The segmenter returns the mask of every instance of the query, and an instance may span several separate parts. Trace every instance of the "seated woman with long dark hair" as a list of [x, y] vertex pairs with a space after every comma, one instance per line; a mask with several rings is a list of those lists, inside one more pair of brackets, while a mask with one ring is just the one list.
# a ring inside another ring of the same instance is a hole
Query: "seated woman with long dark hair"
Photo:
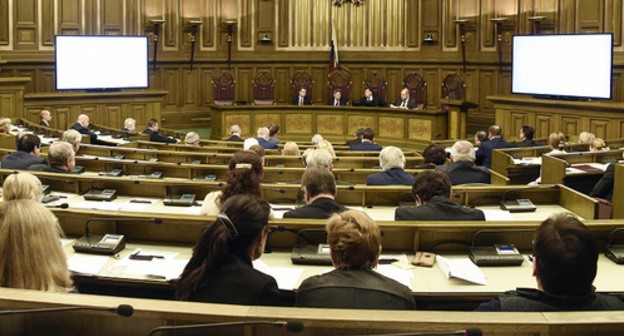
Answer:
[[202, 235], [193, 251], [193, 255], [184, 270], [179, 281], [176, 295], [178, 299], [185, 300], [218, 303], [253, 305], [278, 305], [280, 301], [276, 280], [272, 277], [254, 269], [251, 262], [262, 255], [269, 232], [268, 223], [270, 208], [267, 202], [252, 194], [239, 194], [228, 198], [222, 205], [222, 209], [214, 223], [204, 229]]
[[239, 194], [252, 194], [261, 197], [261, 191], [260, 184], [262, 179], [263, 169], [262, 160], [260, 156], [253, 152], [248, 151], [234, 153], [228, 165], [229, 170], [226, 176], [226, 183], [220, 191], [215, 191], [207, 194], [203, 202], [200, 214], [204, 215], [213, 216], [217, 215], [220, 211], [221, 206], [229, 197]]

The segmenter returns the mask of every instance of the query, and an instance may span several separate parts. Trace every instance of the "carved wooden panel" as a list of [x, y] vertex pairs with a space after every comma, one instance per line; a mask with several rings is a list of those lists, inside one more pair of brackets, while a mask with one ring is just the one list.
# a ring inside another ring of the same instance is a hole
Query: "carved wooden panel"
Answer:
[[[413, 48], [417, 48], [420, 44], [421, 39], [420, 32], [421, 17], [420, 8], [420, 3], [423, 1], [408, 1], [405, 6], [406, 25], [405, 34], [405, 46]], [[402, 31], [403, 29], [399, 27], [398, 31]]]
[[201, 106], [206, 106], [212, 102], [214, 98], [214, 92], [212, 84], [211, 86], [212, 78], [212, 71], [208, 69], [203, 69], [203, 67], [200, 71], [199, 94], [200, 99], [201, 97]]
[[64, 35], [78, 35], [81, 33], [82, 21], [82, 12], [83, 10], [82, 1], [78, 0], [60, 0], [59, 3], [59, 11], [58, 20], [59, 34]]
[[14, 14], [14, 50], [32, 50], [37, 49], [38, 45], [37, 28], [38, 15], [37, 10], [38, 6], [36, 0], [22, 0], [13, 2]]
[[38, 92], [55, 92], [55, 74], [54, 70], [42, 70], [38, 72], [38, 78], [36, 86]]
[[576, 3], [577, 24], [576, 31], [578, 33], [594, 33], [603, 31], [604, 9], [604, 0], [600, 1], [592, 0], [577, 0]]
[[277, 28], [278, 34], [278, 38], [277, 42], [279, 47], [285, 47], [289, 46], [290, 42], [290, 10], [291, 0], [279, 0], [278, 6], [279, 6], [278, 16], [279, 24]]
[[252, 85], [252, 81], [254, 77], [254, 73], [253, 69], [249, 68], [239, 68], [238, 73], [238, 79], [236, 87], [236, 93], [237, 100], [245, 100], [249, 102], [252, 100], [252, 91], [253, 93]]
[[252, 48], [254, 39], [253, 36], [253, 31], [254, 31], [252, 22], [254, 9], [253, 0], [239, 0], [239, 13], [248, 13], [248, 15], [242, 15], [239, 17], [238, 30], [239, 43], [240, 47], [245, 48]]
[[584, 129], [581, 129], [581, 117], [577, 116], [562, 116], [561, 119], [561, 132], [562, 132], [569, 135], [578, 135]]
[[54, 13], [55, 13], [53, 0], [41, 0], [41, 38], [41, 43], [43, 46], [52, 47], [54, 42], [55, 29], [54, 22]]
[[108, 125], [114, 126], [118, 125], [117, 127], [121, 128], [123, 124], [122, 116], [121, 115], [122, 111], [122, 107], [119, 105], [106, 105], [104, 111], [104, 115], [100, 115], [98, 121], [104, 122]]
[[378, 135], [379, 137], [388, 138], [394, 138], [403, 139], [404, 135], [405, 125], [405, 118], [397, 117], [379, 117]]
[[202, 18], [203, 23], [201, 28], [202, 32], [202, 46], [208, 48], [213, 48], [216, 43], [217, 22], [217, 1], [201, 1], [203, 5], [203, 12], [204, 14]]
[[423, 140], [427, 141], [431, 140], [432, 126], [432, 121], [423, 119], [419, 120], [415, 119], [410, 119], [408, 126], [408, 138], [414, 140]]
[[[282, 126], [281, 115], [276, 113], [262, 113], [258, 114], [255, 114], [254, 119], [254, 123], [253, 127], [254, 127], [251, 131], [252, 135], [250, 136], [256, 137], [257, 133], [257, 129], [261, 127], [267, 127], [274, 123]], [[287, 130], [288, 125], [283, 125], [284, 133], [291, 132]], [[311, 118], [311, 115], [308, 116]]]
[[[535, 126], [529, 119], [528, 113], [522, 111], [510, 110], [509, 115], [510, 125], [504, 125], [502, 130], [504, 134], [508, 137], [512, 137], [516, 136], [517, 132], [521, 129], [523, 125], [529, 124]], [[505, 129], [506, 126], [510, 129]]]
[[624, 138], [624, 120], [618, 122], [617, 132], [619, 133], [615, 134], [615, 138]]
[[[488, 108], [492, 108], [491, 102], [485, 97], [494, 93], [498, 93], [497, 73], [492, 71], [480, 71], [478, 74], [479, 86], [479, 90], [475, 91], [465, 90], [471, 94], [477, 91], [479, 95], [477, 99], [478, 104], [482, 107]], [[466, 101], [474, 101], [474, 97], [466, 97]]]
[[178, 1], [174, 0], [164, 0], [164, 19], [166, 20], [166, 24], [163, 26], [161, 34], [164, 35], [164, 49], [176, 49], [179, 43], [179, 39], [180, 29], [184, 24], [183, 20], [179, 17], [178, 8]]
[[440, 72], [439, 69], [423, 69], [423, 75], [424, 79], [427, 84], [428, 88], [427, 93], [427, 101], [426, 106], [440, 106], [440, 94], [438, 88], [442, 87], [441, 86]]
[[9, 0], [0, 0], [0, 46], [5, 46], [9, 44], [10, 29], [9, 24], [10, 13], [9, 12]]
[[184, 105], [189, 106], [196, 106], [199, 104], [199, 100], [198, 95], [199, 95], [198, 88], [198, 69], [194, 69], [192, 72], [186, 71], [183, 72], [183, 79], [184, 87], [183, 85], [184, 99]]
[[607, 119], [603, 119], [591, 118], [589, 122], [590, 126], [589, 128], [590, 132], [594, 133], [597, 138], [608, 139], [615, 138], [615, 136], [612, 136], [609, 127], [610, 121]]
[[143, 125], [147, 125], [147, 121], [152, 118], [158, 113], [151, 108], [151, 104], [130, 104], [128, 111], [123, 111], [119, 119], [116, 124], [109, 124], [110, 126], [122, 128], [122, 126], [114, 126], [117, 125], [122, 125], [123, 121], [127, 118], [132, 118], [136, 120], [137, 125], [137, 129], [142, 130]]
[[5, 116], [11, 116], [15, 115], [15, 111], [14, 111], [16, 104], [16, 100], [17, 98], [15, 94], [11, 93], [5, 94], [7, 93], [0, 93], [0, 115], [4, 117]]
[[444, 0], [442, 5], [443, 15], [443, 25], [444, 47], [451, 48], [458, 46], [458, 31], [456, 23], [452, 21], [460, 18], [459, 5], [458, 1], [448, 0]]
[[[377, 133], [377, 126], [374, 117], [368, 116], [352, 115], [348, 115], [347, 117], [347, 121], [348, 129], [351, 130], [355, 130], [359, 127], [363, 127], [365, 128], [369, 127], [376, 131]], [[355, 131], [351, 132], [352, 133]]]
[[549, 132], [556, 131], [555, 125], [555, 121], [553, 116], [548, 114], [535, 114], [535, 121], [534, 125], [535, 131], [535, 138], [546, 138], [549, 136]]
[[[275, 68], [275, 75], [274, 77], [276, 86], [280, 87], [284, 85], [284, 83], [288, 83], [290, 79], [290, 68]], [[276, 103], [289, 103], [291, 99], [289, 95], [289, 91], [277, 90], [275, 98]]]
[[402, 77], [402, 73], [401, 69], [391, 68], [386, 70], [386, 80], [388, 84], [387, 90], [387, 94], [388, 104], [394, 101], [399, 96], [402, 89], [401, 84], [403, 79]]
[[[290, 113], [285, 115], [285, 123], [284, 127], [286, 132], [291, 133], [313, 133], [312, 124], [313, 114], [309, 113], [304, 113], [290, 114]], [[269, 123], [265, 125], [270, 125]]]
[[100, 30], [102, 35], [123, 35], [125, 34], [123, 21], [125, 8], [124, 7], [124, 0], [107, 0], [100, 3], [101, 9], [100, 16], [101, 24], [101, 28]]
[[345, 121], [343, 115], [329, 114], [317, 114], [317, 127], [316, 131], [321, 134], [325, 135], [334, 134], [340, 135], [344, 133]]
[[53, 108], [51, 112], [53, 112], [54, 116], [52, 122], [52, 126], [53, 126], [60, 129], [68, 129], [74, 122], [75, 124], [75, 120], [70, 118], [70, 109], [68, 108]]
[[613, 32], [613, 42], [615, 46], [622, 46], [622, 29], [623, 31], [622, 6], [623, 6], [622, 1], [618, 0], [606, 0], [605, 23], [605, 31], [609, 32]]
[[162, 79], [161, 80], [161, 88], [165, 90], [169, 91], [163, 102], [164, 106], [177, 106], [178, 100], [178, 94], [180, 93], [178, 89], [179, 84], [178, 81], [178, 74], [179, 72], [177, 68], [164, 68], [161, 72]]

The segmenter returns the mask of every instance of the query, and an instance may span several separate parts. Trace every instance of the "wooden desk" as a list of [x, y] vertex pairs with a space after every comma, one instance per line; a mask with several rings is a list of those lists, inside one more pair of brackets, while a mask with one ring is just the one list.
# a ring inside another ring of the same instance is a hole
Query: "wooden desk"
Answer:
[[409, 110], [386, 108], [358, 107], [308, 106], [281, 105], [261, 106], [244, 105], [232, 106], [210, 105], [212, 126], [211, 137], [215, 139], [221, 139], [226, 136], [232, 124], [239, 124], [244, 134], [254, 134], [258, 128], [275, 123], [280, 125], [280, 133], [282, 137], [290, 140], [308, 142], [314, 134], [318, 133], [333, 143], [344, 143], [347, 139], [352, 139], [355, 129], [360, 126], [370, 127], [374, 129], [376, 136], [376, 141], [383, 145], [392, 145], [423, 149], [433, 140], [448, 139], [447, 126], [448, 115], [446, 111], [436, 110]]
[[540, 146], [538, 147], [515, 148], [497, 149], [492, 151], [492, 170], [508, 179], [510, 184], [527, 184], [537, 179], [540, 175], [541, 165], [536, 162], [537, 160], [519, 162], [518, 159], [527, 158], [540, 158], [543, 154], [551, 151], [550, 147], [546, 146]]

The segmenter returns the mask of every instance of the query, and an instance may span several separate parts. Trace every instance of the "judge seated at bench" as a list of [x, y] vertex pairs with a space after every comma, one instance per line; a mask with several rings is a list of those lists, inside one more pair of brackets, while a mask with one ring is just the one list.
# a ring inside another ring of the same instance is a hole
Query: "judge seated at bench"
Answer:
[[395, 209], [395, 220], [485, 220], [484, 214], [481, 210], [477, 209], [468, 208], [451, 201], [452, 192], [450, 179], [446, 174], [435, 170], [421, 172], [416, 176], [412, 188], [412, 192], [419, 206], [402, 207]]
[[451, 148], [451, 164], [436, 166], [436, 169], [447, 174], [451, 181], [452, 185], [475, 183], [490, 184], [490, 173], [487, 168], [474, 164], [476, 157], [475, 151], [473, 146], [470, 142], [463, 140], [456, 142]]
[[344, 206], [336, 202], [335, 199], [337, 192], [336, 184], [333, 173], [327, 168], [323, 167], [315, 167], [313, 168], [306, 168], [302, 178], [302, 186], [306, 205], [302, 207], [289, 211], [284, 214], [284, 218], [306, 218], [325, 219], [329, 218], [332, 214], [341, 212], [347, 210]]
[[393, 146], [387, 146], [379, 153], [379, 161], [380, 167], [385, 171], [373, 174], [372, 174], [367, 177], [367, 185], [412, 185], [415, 177], [411, 174], [404, 171], [406, 159], [401, 149]]
[[353, 103], [354, 106], [358, 106], [379, 107], [383, 107], [385, 106], [385, 102], [379, 97], [374, 95], [373, 91], [369, 88], [365, 88], [364, 91], [364, 96], [359, 100], [355, 100]]
[[328, 308], [363, 309], [384, 309], [407, 310], [415, 309], [415, 303], [410, 289], [396, 281], [378, 273], [373, 268], [377, 266], [378, 259], [381, 252], [381, 235], [379, 227], [369, 216], [362, 212], [355, 210], [350, 210], [332, 216], [326, 225], [327, 241], [330, 247], [330, 253], [335, 270], [324, 274], [311, 277], [305, 280], [298, 288], [296, 300], [296, 306], [303, 307]]
[[292, 98], [291, 103], [293, 105], [297, 105], [301, 106], [306, 105], [312, 105], [312, 100], [310, 99], [312, 98], [307, 95], [307, 91], [304, 87], [300, 88], [297, 94]]
[[543, 222], [537, 231], [533, 243], [533, 275], [536, 279], [537, 289], [527, 288], [519, 288], [489, 302], [481, 304], [476, 311], [517, 311], [522, 312], [567, 311], [616, 310], [624, 310], [624, 302], [619, 298], [604, 294], [596, 293], [592, 284], [597, 272], [597, 262], [599, 254], [599, 250], [594, 236], [579, 219], [568, 213], [555, 214]]
[[415, 98], [411, 97], [408, 89], [407, 88], [403, 88], [400, 93], [400, 96], [389, 106], [392, 108], [411, 109], [416, 108], [417, 103]]
[[336, 106], [344, 106], [348, 105], [348, 102], [346, 98], [342, 96], [342, 94], [341, 90], [337, 89], [333, 91], [332, 98], [329, 99], [327, 105]]

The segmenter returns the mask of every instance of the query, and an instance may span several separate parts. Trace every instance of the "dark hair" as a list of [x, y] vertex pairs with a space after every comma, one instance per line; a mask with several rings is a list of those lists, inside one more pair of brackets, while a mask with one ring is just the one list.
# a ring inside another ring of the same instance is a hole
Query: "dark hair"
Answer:
[[424, 163], [427, 164], [442, 165], [446, 163], [448, 156], [444, 146], [439, 144], [431, 144], [423, 151]]
[[157, 123], [158, 125], [158, 121], [156, 119], [152, 118], [148, 120], [147, 125], [149, 128], [154, 127]]
[[329, 169], [322, 167], [315, 167], [311, 168], [307, 168], [304, 173], [302, 177], [302, 186], [305, 187], [310, 197], [314, 197], [320, 194], [327, 194], [336, 195], [336, 186], [335, 179], [333, 173]]
[[365, 128], [362, 132], [362, 138], [365, 139], [372, 141], [373, 141], [374, 137], [375, 137], [375, 133], [372, 128]]
[[24, 134], [18, 139], [17, 146], [17, 150], [25, 152], [30, 153], [36, 148], [40, 148], [41, 141], [39, 137], [33, 134]]
[[269, 135], [272, 136], [273, 136], [278, 133], [279, 129], [279, 125], [275, 124], [273, 124], [269, 126]]
[[568, 213], [560, 213], [552, 216], [544, 221], [538, 229], [534, 240], [533, 253], [535, 257], [539, 279], [545, 292], [555, 295], [565, 295], [576, 296], [589, 294], [592, 290], [592, 284], [597, 272], [597, 261], [599, 253], [595, 238], [579, 219]]
[[248, 151], [255, 153], [261, 157], [261, 158], [265, 156], [266, 156], [266, 150], [260, 145], [256, 144], [251, 146]]
[[260, 156], [251, 151], [244, 151], [233, 154], [228, 166], [229, 170], [226, 176], [226, 184], [222, 189], [222, 193], [218, 200], [221, 205], [229, 198], [238, 194], [251, 194], [261, 198], [261, 189], [260, 184], [263, 172], [262, 162]]
[[[202, 234], [193, 250], [193, 254], [181, 275], [176, 292], [176, 299], [186, 300], [191, 298], [200, 284], [222, 266], [229, 256], [237, 256], [246, 260], [250, 259], [249, 249], [268, 222], [270, 207], [268, 203], [255, 195], [246, 194], [234, 195], [222, 204], [221, 212], [227, 217], [223, 219], [218, 217], [211, 225], [203, 228]], [[231, 233], [233, 229], [239, 234], [234, 238]], [[233, 228], [228, 227], [232, 224]]]
[[423, 201], [428, 202], [432, 197], [439, 196], [449, 197], [451, 190], [451, 182], [449, 177], [445, 173], [435, 170], [427, 170], [429, 171], [424, 171], [416, 175], [412, 188], [413, 195], [420, 197]]
[[476, 134], [477, 139], [481, 142], [484, 142], [488, 140], [488, 135], [485, 131], [479, 130], [481, 131], [477, 131]]
[[501, 136], [502, 132], [501, 127], [498, 125], [491, 125], [488, 129], [489, 134], [493, 136]]
[[525, 138], [531, 140], [534, 138], [535, 130], [532, 126], [528, 125], [523, 125], [521, 128], [522, 133], [524, 134]]
[[355, 134], [357, 138], [361, 138], [362, 137], [364, 132], [364, 128], [362, 127], [358, 127], [355, 132]]

